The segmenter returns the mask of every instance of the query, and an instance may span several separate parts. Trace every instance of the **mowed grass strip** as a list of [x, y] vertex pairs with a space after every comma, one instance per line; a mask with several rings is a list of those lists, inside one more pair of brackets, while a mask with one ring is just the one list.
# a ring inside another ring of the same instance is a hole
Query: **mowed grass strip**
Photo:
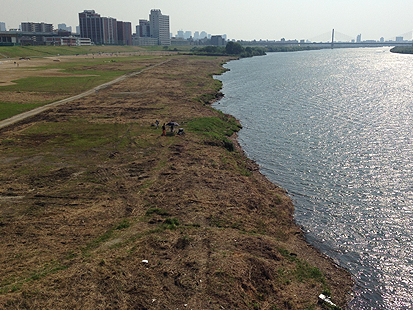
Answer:
[[47, 101], [43, 102], [26, 104], [16, 103], [4, 102], [0, 102], [0, 120], [3, 120], [13, 116], [33, 109], [46, 104], [51, 102], [50, 101]]
[[94, 76], [88, 76], [84, 77], [30, 77], [13, 81], [13, 82], [17, 84], [4, 87], [3, 91], [16, 91], [23, 92], [21, 91], [32, 92], [39, 92], [56, 93], [73, 94], [82, 92], [94, 87], [95, 86], [102, 84], [102, 80]]

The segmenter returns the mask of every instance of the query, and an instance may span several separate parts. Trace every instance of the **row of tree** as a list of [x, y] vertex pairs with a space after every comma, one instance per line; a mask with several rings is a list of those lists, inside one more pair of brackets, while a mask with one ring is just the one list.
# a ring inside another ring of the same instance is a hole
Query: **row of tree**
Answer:
[[196, 54], [219, 55], [233, 55], [241, 57], [248, 57], [264, 55], [266, 54], [265, 48], [261, 47], [243, 47], [240, 43], [236, 42], [229, 42], [224, 46], [207, 46], [199, 48], [197, 47], [193, 48], [191, 51]]
[[249, 46], [245, 47], [237, 42], [229, 42], [224, 46], [220, 47], [216, 46], [194, 47], [191, 51], [195, 54], [210, 55], [235, 55], [241, 57], [250, 57], [264, 55], [268, 52], [286, 52], [307, 50], [316, 49], [320, 49], [308, 46], [287, 46], [289, 45], [281, 46], [252, 47]]

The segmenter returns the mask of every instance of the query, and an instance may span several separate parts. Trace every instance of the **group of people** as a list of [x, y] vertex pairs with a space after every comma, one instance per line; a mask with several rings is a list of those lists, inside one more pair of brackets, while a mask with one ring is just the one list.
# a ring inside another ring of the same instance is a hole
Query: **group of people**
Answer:
[[[164, 123], [163, 124], [161, 128], [162, 128], [162, 132], [161, 136], [166, 136], [166, 127], [167, 125], [171, 127], [171, 132], [174, 132], [174, 125], [180, 125], [174, 122], [169, 122], [168, 124]], [[179, 128], [178, 133], [176, 134], [181, 135], [185, 132], [183, 132], [183, 128]], [[155, 124], [156, 128], [158, 128], [160, 122], [157, 120], [156, 119]]]

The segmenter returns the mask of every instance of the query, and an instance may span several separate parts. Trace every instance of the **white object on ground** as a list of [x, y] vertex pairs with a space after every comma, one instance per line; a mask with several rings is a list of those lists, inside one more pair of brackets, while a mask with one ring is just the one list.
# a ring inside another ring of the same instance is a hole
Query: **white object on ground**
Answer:
[[320, 294], [319, 297], [320, 300], [334, 307], [338, 307], [332, 302], [331, 302], [330, 298], [327, 296], [323, 294]]

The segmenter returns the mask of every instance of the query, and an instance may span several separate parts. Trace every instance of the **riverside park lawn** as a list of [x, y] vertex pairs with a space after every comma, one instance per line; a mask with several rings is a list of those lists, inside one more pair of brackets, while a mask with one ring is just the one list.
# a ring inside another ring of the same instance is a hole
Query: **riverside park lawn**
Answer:
[[[323, 293], [331, 296], [333, 302], [343, 307], [349, 299], [353, 283], [350, 275], [305, 242], [302, 232], [293, 221], [293, 204], [283, 189], [274, 185], [261, 175], [256, 164], [244, 156], [236, 141], [236, 133], [240, 128], [236, 120], [211, 108], [208, 102], [219, 97], [220, 82], [213, 79], [211, 75], [223, 73], [222, 64], [230, 59], [223, 57], [201, 57], [149, 52], [145, 55], [105, 56], [95, 57], [63, 56], [26, 61], [31, 65], [0, 67], [0, 78], [4, 70], [20, 73], [0, 89], [0, 117], [5, 118], [14, 113], [79, 93], [123, 74], [150, 69], [89, 96], [62, 105], [0, 130], [0, 309], [324, 309], [318, 302], [318, 295]], [[185, 132], [183, 137], [170, 132], [161, 137], [162, 130], [152, 125], [156, 119], [162, 124], [171, 121], [178, 122]]]

